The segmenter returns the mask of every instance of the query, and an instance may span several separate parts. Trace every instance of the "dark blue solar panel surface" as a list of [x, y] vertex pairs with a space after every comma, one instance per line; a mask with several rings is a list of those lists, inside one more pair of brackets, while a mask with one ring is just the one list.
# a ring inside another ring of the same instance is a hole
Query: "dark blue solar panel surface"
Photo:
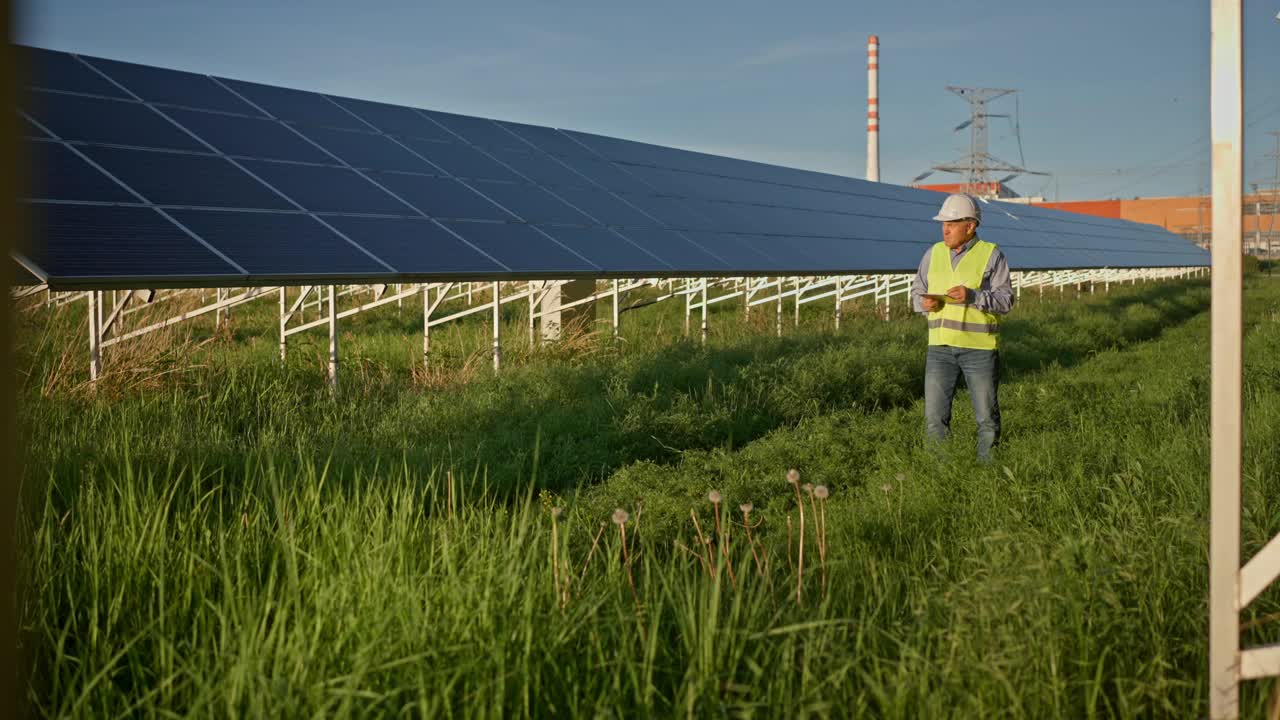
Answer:
[[371, 182], [350, 169], [335, 167], [306, 165], [248, 160], [241, 160], [241, 164], [253, 174], [306, 209], [315, 212], [338, 212], [380, 214], [411, 214], [411, 210]]
[[668, 273], [675, 268], [611, 231], [605, 228], [593, 227], [555, 227], [543, 227], [545, 232], [562, 244], [588, 260], [593, 264], [608, 272]]
[[486, 179], [515, 181], [522, 179], [510, 170], [480, 151], [459, 143], [426, 141], [415, 138], [406, 138], [402, 141], [416, 153], [425, 158], [445, 173], [466, 179]]
[[25, 83], [30, 86], [62, 91], [91, 94], [112, 97], [127, 98], [128, 94], [70, 54], [31, 47], [17, 46], [17, 52], [24, 74]]
[[335, 164], [331, 156], [302, 137], [290, 127], [273, 120], [237, 116], [173, 108], [166, 108], [163, 112], [218, 150], [228, 155], [265, 159]]
[[457, 140], [456, 136], [412, 108], [362, 100], [330, 96], [330, 99], [352, 112], [382, 132], [391, 135], [452, 142]]
[[495, 158], [513, 169], [522, 176], [532, 182], [553, 187], [569, 186], [592, 187], [593, 183], [557, 160], [544, 154], [533, 152], [510, 150], [495, 150], [491, 152]]
[[362, 130], [368, 130], [369, 126], [321, 94], [242, 81], [218, 78], [220, 82], [276, 118], [302, 124]]
[[401, 273], [426, 275], [448, 273], [491, 275], [508, 272], [509, 268], [502, 266], [439, 225], [429, 220], [419, 219], [343, 216], [326, 217], [328, 222], [349, 238], [376, 255]]
[[54, 142], [25, 142], [27, 160], [31, 166], [26, 176], [29, 184], [25, 198], [116, 203], [137, 203], [138, 199], [65, 146]]
[[33, 93], [31, 97], [34, 104], [26, 109], [33, 117], [63, 140], [125, 145], [169, 149], [201, 151], [206, 149], [194, 139], [147, 106], [141, 103], [49, 93]]
[[599, 272], [599, 268], [578, 257], [529, 225], [504, 223], [458, 222], [445, 222], [449, 227], [469, 242], [508, 267], [517, 268], [530, 273], [557, 273], [566, 271], [580, 273]]
[[423, 114], [432, 119], [467, 142], [479, 147], [490, 149], [506, 148], [511, 149], [525, 149], [527, 144], [494, 121], [486, 119], [433, 111], [423, 111]]
[[456, 180], [450, 178], [392, 173], [378, 175], [377, 180], [398, 196], [423, 213], [438, 218], [494, 220], [508, 221], [516, 219], [490, 201]]
[[254, 275], [353, 275], [386, 273], [386, 268], [312, 217], [300, 214], [236, 212], [211, 210], [173, 210], [170, 214], [179, 222]]
[[513, 213], [525, 222], [583, 225], [591, 225], [592, 220], [538, 186], [522, 183], [506, 183], [494, 181], [477, 181], [473, 186], [476, 190]]
[[554, 193], [601, 224], [607, 226], [628, 226], [651, 227], [660, 226], [658, 222], [639, 211], [616, 196], [603, 190], [577, 187], [558, 187], [553, 189]]
[[205, 277], [227, 281], [243, 278], [236, 270], [153, 209], [136, 207], [58, 204], [31, 204], [31, 220], [45, 241], [33, 254], [32, 259], [53, 278], [99, 277], [104, 278], [118, 277], [129, 278]]
[[362, 169], [432, 173], [437, 171], [428, 163], [387, 136], [357, 131], [302, 126], [298, 129], [305, 136], [352, 167]]
[[[430, 111], [29, 48], [19, 48], [29, 68], [22, 110], [152, 203], [171, 208], [258, 277], [321, 276], [369, 279], [494, 276], [814, 274], [911, 271], [940, 234], [934, 216], [942, 194], [565, 130]], [[36, 204], [49, 248], [42, 256], [54, 278], [172, 276], [246, 279], [152, 208]], [[1159, 228], [1029, 206], [986, 203], [982, 235], [1006, 248], [1013, 269], [1208, 264], [1208, 253]], [[143, 203], [65, 145], [48, 141], [26, 143], [40, 171], [29, 184], [28, 198], [80, 203]], [[40, 138], [46, 134], [24, 117], [23, 134]], [[376, 262], [353, 242], [387, 262]]]
[[130, 63], [87, 57], [88, 62], [144, 101], [241, 114], [260, 115], [259, 111], [213, 81], [208, 76]]
[[282, 210], [293, 209], [292, 205], [261, 183], [255, 180], [225, 158], [207, 155], [180, 154], [158, 151], [89, 146], [82, 151], [108, 172], [142, 195], [147, 201], [159, 205], [277, 209]]
[[730, 267], [726, 262], [705, 248], [676, 232], [659, 228], [626, 228], [616, 231], [674, 268], [689, 272], [706, 272], [710, 273], [727, 272]]
[[563, 157], [586, 157], [596, 159], [601, 159], [597, 154], [560, 131], [553, 128], [506, 122], [500, 124], [532, 145], [547, 153]]

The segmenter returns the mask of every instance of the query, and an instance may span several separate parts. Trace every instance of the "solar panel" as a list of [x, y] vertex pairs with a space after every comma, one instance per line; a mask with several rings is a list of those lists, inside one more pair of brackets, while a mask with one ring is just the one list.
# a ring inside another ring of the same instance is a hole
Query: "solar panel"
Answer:
[[87, 146], [82, 150], [89, 158], [142, 196], [147, 202], [164, 206], [191, 206], [287, 210], [295, 208], [278, 194], [248, 175], [225, 158], [209, 155], [185, 154], [124, 148]]
[[542, 223], [555, 224], [586, 225], [592, 224], [592, 220], [539, 186], [523, 183], [511, 183], [492, 181], [477, 181], [473, 186], [476, 190], [500, 205], [526, 222], [538, 224]]
[[354, 168], [427, 173], [436, 172], [434, 167], [401, 145], [386, 136], [366, 132], [315, 127], [300, 127], [299, 131], [322, 148]]
[[386, 173], [378, 176], [378, 180], [391, 191], [421, 212], [432, 217], [440, 218], [502, 221], [515, 220], [512, 216], [492, 202], [458, 181], [450, 178], [394, 173]]
[[20, 64], [24, 71], [26, 84], [30, 87], [121, 98], [129, 98], [128, 94], [93, 70], [71, 54], [24, 46], [17, 46]]
[[547, 227], [542, 230], [604, 271], [618, 273], [665, 274], [676, 269], [623, 237], [601, 227]]
[[461, 178], [470, 179], [486, 179], [516, 181], [522, 178], [479, 150], [454, 142], [436, 142], [405, 137], [404, 141], [407, 146], [445, 173]]
[[329, 99], [356, 115], [370, 125], [389, 135], [450, 142], [456, 141], [456, 136], [414, 109], [382, 103], [332, 96]]
[[358, 276], [388, 272], [386, 267], [311, 216], [300, 214], [245, 212], [191, 209], [170, 211], [173, 218], [220, 251], [252, 275], [265, 278], [310, 276]]
[[172, 284], [187, 279], [210, 279], [223, 283], [239, 281], [244, 275], [153, 209], [142, 207], [31, 203], [31, 222], [44, 240], [41, 247], [32, 250], [32, 259], [39, 267], [56, 269], [56, 277], [65, 281], [99, 278], [117, 280], [133, 287], [146, 287]]
[[36, 120], [62, 140], [181, 150], [200, 151], [206, 149], [189, 135], [144, 104], [119, 100], [40, 92], [31, 94], [31, 105], [25, 108]]
[[163, 112], [219, 151], [228, 155], [271, 160], [282, 160], [312, 163], [334, 163], [334, 158], [302, 137], [294, 129], [273, 120], [171, 108], [166, 108]]
[[337, 167], [250, 160], [241, 160], [241, 164], [250, 172], [307, 210], [315, 212], [337, 212], [383, 214], [411, 214], [409, 208], [353, 170]]
[[24, 196], [33, 199], [114, 203], [126, 203], [139, 202], [137, 198], [62, 144], [54, 142], [39, 142], [27, 141], [25, 145], [27, 161], [30, 169], [26, 176], [28, 183]]
[[568, 267], [570, 273], [599, 273], [600, 268], [581, 258], [529, 225], [504, 223], [446, 221], [446, 225], [464, 239], [515, 272], [531, 275], [545, 274], [556, 275], [565, 273]]
[[323, 95], [309, 92], [242, 81], [217, 78], [219, 82], [276, 118], [301, 124], [360, 130], [368, 129], [369, 125]]
[[[32, 48], [19, 48], [28, 62], [21, 126], [33, 172], [24, 194], [45, 247], [31, 258], [56, 288], [269, 283], [272, 279], [388, 282], [462, 278], [566, 277], [911, 272], [937, 237], [937, 193], [584, 133], [380, 103]], [[1014, 269], [1205, 265], [1208, 254], [1161, 228], [1028, 206], [988, 203], [982, 234], [1005, 247]]]
[[206, 76], [197, 74], [98, 58], [85, 58], [86, 62], [101, 71], [140, 99], [151, 102], [217, 111], [253, 115], [262, 115], [259, 111]]
[[528, 146], [519, 138], [492, 120], [434, 111], [420, 111], [424, 115], [458, 136], [464, 141], [481, 148], [492, 149], [523, 149]]
[[325, 220], [346, 236], [374, 254], [402, 274], [427, 278], [441, 273], [485, 276], [507, 273], [510, 269], [498, 263], [441, 226], [427, 219], [354, 216], [329, 216]]

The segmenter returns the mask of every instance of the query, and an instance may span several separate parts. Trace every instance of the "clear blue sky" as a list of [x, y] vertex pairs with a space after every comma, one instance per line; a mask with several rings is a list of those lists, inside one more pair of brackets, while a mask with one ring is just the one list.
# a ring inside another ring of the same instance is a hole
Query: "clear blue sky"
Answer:
[[[966, 103], [943, 89], [947, 85], [1018, 88], [1026, 165], [1055, 174], [1056, 180], [1023, 178], [1010, 183], [1019, 192], [1066, 199], [1191, 194], [1208, 188], [1208, 0], [1079, 0], [1075, 2], [916, 0], [779, 2], [775, 0], [610, 2], [602, 0], [428, 2], [115, 0], [38, 0], [19, 7], [17, 41], [43, 47], [421, 107], [555, 126], [861, 177], [865, 167], [865, 40], [872, 33], [881, 36], [881, 179], [903, 185], [934, 163], [952, 160], [968, 150], [968, 135], [950, 130], [969, 116]], [[1272, 131], [1280, 130], [1280, 0], [1245, 0], [1246, 182], [1270, 181], [1276, 171]], [[991, 152], [1016, 163], [1019, 155], [1005, 120], [994, 119]], [[991, 111], [1013, 112], [1013, 102], [999, 101]]]

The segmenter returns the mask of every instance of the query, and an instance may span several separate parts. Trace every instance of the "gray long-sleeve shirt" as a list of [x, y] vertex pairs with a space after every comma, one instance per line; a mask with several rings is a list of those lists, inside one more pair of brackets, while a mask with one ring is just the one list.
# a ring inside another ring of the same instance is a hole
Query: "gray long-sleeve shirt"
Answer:
[[[981, 311], [1002, 315], [1011, 311], [1014, 303], [1014, 297], [1008, 264], [1003, 252], [997, 247], [993, 251], [983, 274], [983, 279], [971, 305]], [[924, 254], [920, 262], [911, 290], [912, 301], [914, 310], [919, 313], [925, 313], [920, 296], [928, 292], [928, 275], [932, 252], [932, 246]], [[979, 238], [975, 235], [958, 253], [949, 251], [953, 270], [977, 242]]]

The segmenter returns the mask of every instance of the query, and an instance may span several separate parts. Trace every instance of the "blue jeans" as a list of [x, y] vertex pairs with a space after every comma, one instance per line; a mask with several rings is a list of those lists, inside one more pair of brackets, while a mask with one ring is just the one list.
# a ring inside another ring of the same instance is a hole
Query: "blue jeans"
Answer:
[[998, 403], [999, 350], [982, 350], [939, 345], [929, 345], [925, 373], [925, 408], [926, 430], [929, 438], [939, 440], [949, 436], [952, 404], [958, 379], [962, 372], [969, 391], [977, 425], [977, 456], [982, 461], [989, 460], [992, 449], [998, 445], [1000, 434], [1000, 415]]

